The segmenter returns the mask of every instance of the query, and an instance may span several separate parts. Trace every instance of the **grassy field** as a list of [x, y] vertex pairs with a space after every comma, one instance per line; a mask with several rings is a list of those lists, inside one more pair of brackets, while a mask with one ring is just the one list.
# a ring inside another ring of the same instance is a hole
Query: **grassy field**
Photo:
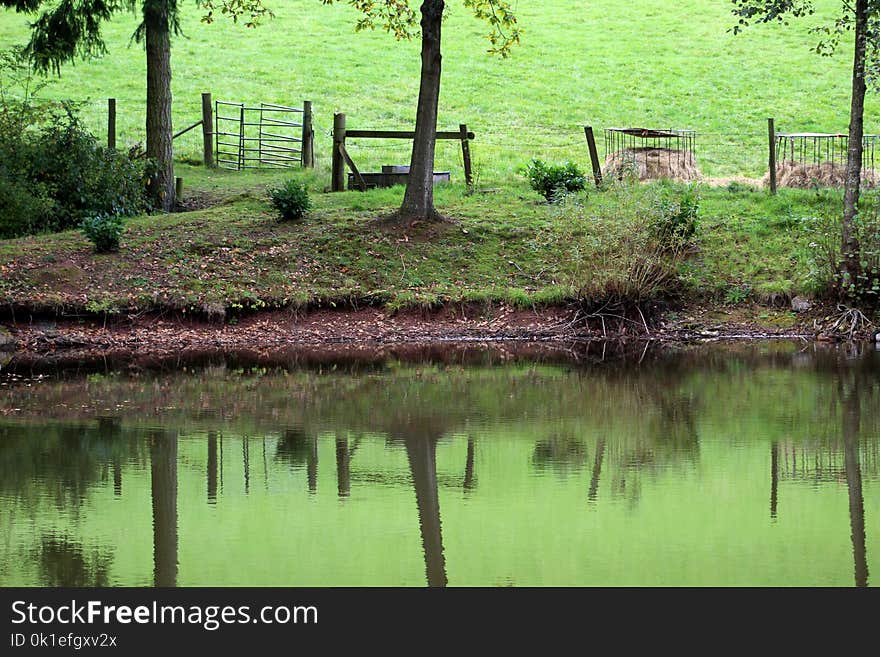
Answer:
[[[698, 131], [698, 161], [704, 173], [711, 176], [764, 175], [767, 116], [775, 116], [779, 130], [844, 131], [848, 125], [849, 49], [829, 61], [809, 52], [815, 40], [807, 28], [830, 20], [840, 3], [835, 0], [817, 0], [817, 15], [785, 27], [756, 27], [737, 37], [727, 31], [735, 23], [725, 0], [680, 0], [676, 2], [597, 0], [585, 4], [548, 0], [539, 3], [519, 3], [518, 16], [525, 31], [522, 44], [507, 61], [483, 54], [485, 26], [472, 18], [461, 4], [452, 2], [444, 36], [444, 71], [439, 124], [449, 129], [464, 121], [478, 134], [472, 150], [480, 182], [504, 182], [532, 157], [588, 163], [582, 128], [588, 122], [598, 129], [619, 125], [692, 128]], [[173, 51], [174, 121], [179, 128], [198, 120], [200, 92], [211, 91], [218, 100], [296, 104], [311, 98], [316, 110], [316, 148], [319, 167], [326, 175], [333, 112], [345, 111], [351, 128], [398, 129], [412, 125], [417, 92], [418, 44], [396, 42], [383, 32], [354, 34], [355, 11], [344, 4], [328, 7], [315, 0], [267, 0], [277, 17], [254, 31], [220, 20], [211, 26], [199, 24], [200, 11], [194, 2], [182, 3], [184, 38], [175, 39]], [[106, 29], [109, 56], [65, 68], [60, 79], [43, 95], [86, 101], [84, 112], [90, 126], [102, 134], [106, 124], [106, 97], [117, 97], [121, 143], [143, 140], [145, 82], [143, 48], [128, 43], [137, 19], [125, 14]], [[388, 148], [364, 141], [351, 143], [351, 154], [365, 171], [382, 164], [409, 162], [405, 144]], [[0, 13], [0, 48], [26, 41], [26, 18], [8, 11]], [[437, 164], [460, 178], [460, 155], [451, 143], [440, 146]], [[176, 142], [179, 159], [200, 158], [199, 136], [194, 131]], [[868, 97], [866, 131], [879, 131], [876, 96]]]

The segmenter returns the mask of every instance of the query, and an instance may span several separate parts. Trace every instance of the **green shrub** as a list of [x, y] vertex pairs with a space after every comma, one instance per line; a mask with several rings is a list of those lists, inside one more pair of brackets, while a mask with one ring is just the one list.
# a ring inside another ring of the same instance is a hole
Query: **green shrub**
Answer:
[[84, 219], [103, 214], [130, 215], [147, 210], [144, 181], [146, 161], [100, 146], [96, 138], [85, 129], [78, 118], [76, 107], [70, 103], [41, 102], [34, 99], [32, 90], [43, 85], [31, 79], [32, 71], [19, 50], [0, 51], [0, 89], [9, 92], [0, 94], [0, 239], [44, 232], [77, 228]]
[[282, 220], [290, 221], [302, 219], [311, 207], [311, 203], [306, 185], [290, 178], [278, 188], [269, 189], [272, 204], [279, 213]]
[[83, 219], [81, 226], [83, 233], [95, 246], [97, 253], [106, 253], [118, 249], [121, 236], [124, 230], [123, 218], [116, 214], [100, 214]]
[[534, 190], [540, 193], [549, 202], [554, 202], [562, 198], [565, 194], [582, 191], [586, 188], [586, 176], [572, 161], [562, 165], [549, 165], [534, 158], [525, 169], [525, 174]]
[[5, 175], [0, 164], [0, 239], [7, 239], [40, 232], [47, 223], [54, 207], [54, 202], [48, 195], [44, 187], [17, 180], [12, 176]]

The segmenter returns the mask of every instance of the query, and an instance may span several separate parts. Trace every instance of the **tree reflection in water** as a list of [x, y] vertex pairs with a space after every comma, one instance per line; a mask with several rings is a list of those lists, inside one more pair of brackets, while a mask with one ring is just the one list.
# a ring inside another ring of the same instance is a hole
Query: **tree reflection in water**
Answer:
[[157, 431], [150, 433], [149, 438], [151, 462], [151, 492], [153, 519], [154, 585], [158, 587], [173, 587], [177, 585], [178, 569], [178, 519], [177, 512], [178, 492], [177, 459], [178, 443], [177, 436]]
[[857, 372], [852, 381], [841, 383], [842, 409], [842, 437], [848, 495], [852, 545], [853, 546], [855, 586], [865, 588], [868, 584], [868, 570], [866, 548], [864, 506], [859, 444], [860, 440], [861, 400], [862, 386]]
[[[202, 513], [223, 495], [223, 431], [262, 440], [265, 488], [269, 493], [292, 490], [284, 476], [302, 485], [301, 498], [317, 495], [319, 445], [324, 456], [325, 493], [349, 522], [373, 483], [406, 487], [404, 502], [411, 532], [418, 518], [427, 585], [448, 585], [439, 492], [443, 485], [448, 539], [454, 504], [463, 500], [476, 509], [489, 495], [477, 495], [477, 458], [482, 455], [479, 493], [505, 494], [504, 485], [525, 471], [577, 478], [574, 498], [586, 523], [619, 512], [611, 505], [594, 506], [601, 500], [621, 498], [636, 505], [643, 496], [665, 494], [657, 479], [679, 475], [689, 483], [701, 458], [706, 461], [698, 476], [717, 476], [740, 438], [757, 454], [748, 464], [749, 484], [757, 483], [758, 506], [747, 510], [763, 522], [755, 531], [790, 536], [793, 529], [784, 514], [811, 507], [812, 497], [799, 490], [798, 504], [786, 496], [791, 484], [826, 484], [829, 498], [846, 483], [848, 506], [835, 510], [839, 520], [848, 511], [854, 583], [865, 587], [869, 581], [864, 501], [876, 479], [877, 361], [802, 359], [795, 377], [792, 356], [771, 366], [726, 358], [707, 365], [580, 373], [561, 370], [531, 372], [402, 370], [392, 376], [338, 377], [329, 384], [323, 375], [304, 380], [263, 377], [256, 396], [248, 379], [221, 382], [245, 418], [188, 418], [185, 402], [174, 408], [175, 417], [155, 419], [164, 429], [148, 434], [134, 428], [141, 417], [62, 418], [48, 427], [15, 418], [0, 426], [0, 493], [15, 504], [15, 512], [45, 521], [15, 550], [32, 561], [27, 575], [51, 585], [106, 585], [114, 562], [112, 550], [87, 546], [78, 535], [86, 502], [106, 505], [110, 492], [128, 505], [137, 494], [148, 455], [153, 528], [153, 582], [158, 586], [176, 586], [181, 579], [179, 556], [179, 517], [186, 517], [187, 467], [197, 462], [195, 497]], [[227, 469], [252, 497], [222, 510], [226, 514], [260, 507], [266, 513], [277, 512], [252, 485], [249, 441], [242, 437], [241, 451], [235, 441]], [[275, 393], [286, 395], [302, 386], [297, 405], [263, 400]], [[175, 428], [197, 422], [195, 434], [179, 444]], [[63, 523], [47, 519], [46, 507], [63, 511]], [[398, 457], [381, 458], [381, 435]], [[271, 504], [294, 505], [298, 500], [274, 494]], [[141, 410], [160, 407], [144, 391]], [[74, 397], [64, 397], [64, 408], [79, 408]], [[769, 523], [767, 519], [767, 465], [770, 469]], [[741, 380], [749, 387], [742, 396], [733, 393]], [[121, 388], [119, 399], [133, 398], [132, 389]], [[235, 484], [226, 494], [240, 496], [243, 488]], [[210, 394], [215, 381], [198, 381]], [[749, 422], [761, 430], [739, 433]], [[178, 446], [182, 488], [178, 499]], [[804, 376], [804, 368], [815, 368], [814, 377]], [[558, 491], [572, 482], [553, 482]], [[584, 496], [594, 512], [585, 514]], [[779, 392], [801, 386], [799, 393]], [[441, 462], [454, 451], [453, 462]], [[573, 512], [563, 507], [557, 517]], [[32, 440], [33, 425], [41, 434]]]
[[303, 427], [284, 428], [276, 445], [275, 459], [286, 462], [293, 468], [298, 468], [305, 464], [307, 473], [308, 489], [311, 494], [315, 494], [317, 490], [318, 462], [318, 444], [316, 435], [308, 436]]
[[84, 546], [61, 537], [45, 536], [41, 539], [38, 558], [42, 586], [51, 587], [109, 587], [109, 570], [113, 559], [110, 552], [94, 548], [89, 555]]
[[448, 582], [443, 547], [436, 464], [436, 439], [429, 437], [412, 437], [405, 440], [407, 455], [416, 496], [420, 528], [425, 558], [427, 580], [429, 587], [445, 587]]

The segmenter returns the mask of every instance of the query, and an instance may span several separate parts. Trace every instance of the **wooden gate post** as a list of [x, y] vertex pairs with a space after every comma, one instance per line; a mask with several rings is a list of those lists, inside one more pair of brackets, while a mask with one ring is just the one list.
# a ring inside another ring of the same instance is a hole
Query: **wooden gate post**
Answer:
[[345, 164], [342, 153], [344, 148], [346, 133], [346, 118], [344, 113], [336, 113], [334, 117], [332, 162], [332, 168], [331, 191], [336, 192], [345, 191]]
[[774, 195], [777, 193], [777, 183], [776, 160], [775, 144], [776, 140], [775, 125], [774, 118], [768, 118], [769, 153], [769, 171], [770, 193]]
[[472, 189], [474, 184], [472, 170], [471, 156], [469, 146], [468, 132], [466, 124], [460, 124], [461, 143], [463, 158], [464, 169], [466, 185], [468, 190]]
[[312, 106], [312, 102], [307, 100], [303, 105], [302, 146], [302, 166], [306, 168], [314, 168], [315, 164], [314, 157], [314, 136]]
[[593, 132], [592, 126], [585, 126], [585, 133], [596, 187], [599, 188], [602, 184], [602, 174]]
[[201, 94], [202, 100], [202, 121], [203, 143], [203, 160], [206, 167], [213, 168], [215, 165], [213, 140], [214, 136], [213, 131], [214, 122], [213, 117], [213, 109], [212, 96], [210, 92], [206, 92]]
[[116, 98], [108, 98], [108, 130], [107, 143], [108, 149], [116, 149]]

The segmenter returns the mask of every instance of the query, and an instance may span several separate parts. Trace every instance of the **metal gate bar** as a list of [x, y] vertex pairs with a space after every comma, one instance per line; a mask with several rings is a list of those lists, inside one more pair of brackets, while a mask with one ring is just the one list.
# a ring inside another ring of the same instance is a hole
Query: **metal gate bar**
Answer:
[[[215, 139], [216, 161], [219, 167], [237, 170], [267, 167], [286, 168], [312, 165], [305, 161], [304, 136], [311, 140], [314, 131], [305, 123], [310, 121], [304, 109], [295, 108], [263, 102], [257, 107], [251, 107], [244, 104], [225, 101], [215, 101]], [[230, 108], [236, 108], [238, 117], [229, 116]], [[303, 115], [303, 120], [292, 120], [299, 115]], [[225, 108], [226, 114], [221, 113], [221, 108]]]

